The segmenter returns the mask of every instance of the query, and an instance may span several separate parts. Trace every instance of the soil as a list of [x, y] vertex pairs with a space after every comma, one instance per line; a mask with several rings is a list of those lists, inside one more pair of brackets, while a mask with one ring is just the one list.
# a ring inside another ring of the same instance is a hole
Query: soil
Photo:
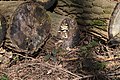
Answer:
[[5, 48], [0, 48], [0, 80], [110, 80], [117, 79], [119, 80], [119, 67], [120, 61], [119, 47], [113, 48], [109, 48], [104, 42], [99, 40], [97, 45], [95, 46], [94, 47], [92, 43], [92, 47], [88, 46], [91, 42], [92, 40], [96, 40], [96, 37], [87, 33], [88, 32], [82, 32], [82, 31], [79, 33], [81, 37], [83, 36], [83, 38], [81, 38], [79, 42], [78, 47], [75, 48], [70, 50], [71, 51], [59, 51], [59, 53], [53, 54], [42, 52], [37, 55], [38, 56], [32, 57], [28, 56], [17, 53], [7, 50], [3, 49]]

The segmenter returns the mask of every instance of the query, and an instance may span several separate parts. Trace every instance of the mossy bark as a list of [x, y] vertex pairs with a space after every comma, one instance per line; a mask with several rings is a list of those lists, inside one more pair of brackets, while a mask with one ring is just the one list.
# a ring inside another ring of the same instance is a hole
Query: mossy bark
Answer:
[[0, 12], [3, 16], [7, 18], [7, 17], [11, 16], [19, 5], [25, 1], [18, 1], [20, 2], [16, 1], [0, 1]]
[[15, 1], [17, 2], [1, 2], [1, 13], [5, 18], [7, 21], [6, 25], [7, 29], [6, 34], [5, 47], [13, 50], [18, 52], [33, 53], [37, 51], [38, 51], [39, 48], [41, 48], [42, 44], [43, 46], [48, 37], [50, 32], [51, 27], [51, 23], [48, 15], [47, 14], [45, 9], [37, 2], [19, 2]]
[[[1, 1], [0, 4], [0, 13], [4, 16], [7, 21], [7, 23], [6, 23], [8, 27], [7, 32], [5, 46], [11, 48], [9, 49], [14, 49], [15, 51], [29, 53], [34, 53], [35, 50], [36, 52], [42, 43], [41, 42], [39, 43], [40, 40], [37, 40], [40, 38], [35, 38], [34, 40], [35, 35], [33, 36], [31, 35], [35, 33], [32, 33], [32, 31], [30, 31], [31, 34], [27, 35], [29, 32], [24, 29], [24, 27], [28, 28], [31, 26], [26, 25], [26, 24], [32, 25], [31, 24], [32, 23], [33, 25], [37, 24], [39, 25], [43, 23], [45, 25], [40, 28], [36, 26], [33, 27], [40, 30], [38, 31], [40, 32], [36, 33], [38, 36], [42, 35], [41, 39], [42, 38], [44, 38], [42, 42], [44, 43], [46, 38], [48, 37], [44, 37], [49, 35], [46, 35], [50, 33], [50, 34], [55, 38], [50, 38], [52, 39], [48, 41], [47, 42], [50, 43], [49, 41], [53, 40], [54, 41], [53, 39], [57, 40], [56, 42], [51, 45], [51, 44], [45, 44], [45, 45], [53, 47], [52, 45], [54, 45], [56, 47], [60, 44], [61, 47], [62, 45], [62, 48], [67, 49], [72, 48], [74, 43], [74, 39], [73, 39], [75, 36], [77, 28], [77, 24], [76, 20], [72, 17], [65, 16], [59, 15], [55, 13], [47, 12], [46, 11], [40, 4], [36, 5], [33, 4], [36, 3], [37, 2], [31, 2], [33, 5], [25, 6], [27, 7], [21, 7], [29, 4], [25, 3], [27, 4], [23, 3], [26, 1], [12, 1], [14, 2]], [[35, 17], [38, 21], [39, 20], [38, 22], [34, 22], [34, 21], [30, 23], [30, 24], [29, 24], [29, 20], [32, 20], [34, 19], [34, 14], [38, 16], [39, 17]], [[25, 19], [31, 18], [27, 21], [21, 20], [22, 17], [23, 19], [23, 17], [24, 15]], [[35, 40], [38, 42], [37, 49], [36, 46], [32, 46], [32, 45], [36, 45]], [[30, 10], [27, 9], [27, 10], [31, 12], [28, 12], [26, 11], [26, 8], [29, 8]], [[39, 9], [36, 9], [37, 7], [38, 6], [41, 6]], [[45, 33], [43, 32], [47, 30], [47, 33]], [[46, 18], [45, 15], [48, 15]], [[34, 10], [35, 8], [36, 10], [36, 12]], [[17, 26], [19, 27], [15, 27], [15, 25]], [[32, 15], [32, 16], [29, 15], [33, 14]], [[50, 19], [51, 22], [49, 22]], [[20, 25], [18, 24], [19, 22], [20, 24]], [[49, 23], [49, 25], [46, 24]], [[51, 28], [48, 27], [52, 26], [51, 27]], [[22, 34], [25, 33], [25, 35]], [[21, 30], [18, 29], [20, 28]], [[35, 29], [32, 30], [34, 31]], [[42, 12], [43, 10], [43, 14]], [[23, 13], [25, 14], [22, 14]], [[27, 15], [29, 16], [26, 16]], [[25, 24], [24, 23], [25, 21]], [[50, 29], [50, 32], [49, 31]], [[18, 33], [19, 32], [21, 33]], [[29, 37], [30, 36], [32, 37]], [[8, 44], [9, 43], [11, 44]], [[21, 44], [23, 45], [20, 45]], [[25, 47], [22, 47], [23, 46]]]

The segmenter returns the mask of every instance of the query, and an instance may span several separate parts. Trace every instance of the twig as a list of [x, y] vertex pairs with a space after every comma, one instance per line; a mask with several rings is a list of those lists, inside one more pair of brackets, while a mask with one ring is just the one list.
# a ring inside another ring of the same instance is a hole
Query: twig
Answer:
[[13, 54], [21, 56], [25, 58], [26, 58], [34, 60], [34, 58], [33, 57], [25, 56], [21, 54], [17, 53], [13, 53]]
[[81, 76], [79, 76], [65, 69], [60, 67], [54, 66], [48, 63], [42, 65], [47, 66], [49, 66], [54, 68], [58, 70], [59, 69], [61, 71], [67, 72], [68, 73], [79, 78], [80, 79], [91, 77], [93, 76], [91, 75], [86, 76], [81, 74]]
[[[93, 77], [93, 75], [90, 75], [86, 76], [81, 74], [81, 76], [79, 76], [63, 68], [52, 65], [48, 63], [31, 63], [27, 65], [36, 65], [34, 64], [42, 65], [46, 67], [51, 67], [53, 69], [65, 72], [77, 77], [77, 78], [81, 79], [91, 77]], [[21, 65], [23, 65], [27, 64], [25, 63], [23, 64]], [[34, 58], [34, 60], [35, 60], [35, 59]]]
[[116, 61], [120, 60], [120, 58], [114, 58], [109, 60], [103, 61], [105, 62], [114, 61], [118, 60]]

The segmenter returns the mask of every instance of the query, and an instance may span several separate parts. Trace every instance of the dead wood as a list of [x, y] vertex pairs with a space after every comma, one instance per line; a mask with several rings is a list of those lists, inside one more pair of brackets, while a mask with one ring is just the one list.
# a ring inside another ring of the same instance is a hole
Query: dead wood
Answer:
[[8, 15], [10, 15], [10, 19], [8, 20], [10, 20], [8, 24], [8, 30], [7, 28], [6, 39], [7, 37], [5, 44], [6, 47], [13, 50], [18, 52], [33, 53], [39, 49], [43, 44], [44, 46], [44, 42], [48, 39], [49, 33], [51, 26], [50, 20], [48, 15], [46, 13], [45, 9], [37, 2], [26, 2], [22, 3], [18, 6], [13, 6], [17, 8], [15, 9], [14, 7], [14, 11], [13, 11]]

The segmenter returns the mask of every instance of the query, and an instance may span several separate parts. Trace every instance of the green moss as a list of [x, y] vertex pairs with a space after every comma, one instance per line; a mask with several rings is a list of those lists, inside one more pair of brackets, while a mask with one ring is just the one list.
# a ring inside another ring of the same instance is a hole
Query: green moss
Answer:
[[94, 65], [94, 68], [98, 70], [102, 70], [106, 67], [106, 63], [102, 62], [100, 62], [96, 61]]
[[106, 20], [95, 19], [93, 20], [86, 20], [82, 19], [84, 20], [80, 19], [77, 19], [78, 24], [82, 25], [95, 26], [106, 26], [107, 24]]
[[93, 21], [89, 24], [91, 25], [104, 26], [106, 25], [106, 20], [91, 20]]
[[107, 31], [107, 26], [96, 26], [94, 27], [104, 31]]
[[80, 48], [80, 52], [82, 56], [87, 57], [92, 55], [92, 49], [98, 45], [98, 42], [97, 42], [93, 40], [90, 42], [88, 43], [90, 44], [85, 45]]

